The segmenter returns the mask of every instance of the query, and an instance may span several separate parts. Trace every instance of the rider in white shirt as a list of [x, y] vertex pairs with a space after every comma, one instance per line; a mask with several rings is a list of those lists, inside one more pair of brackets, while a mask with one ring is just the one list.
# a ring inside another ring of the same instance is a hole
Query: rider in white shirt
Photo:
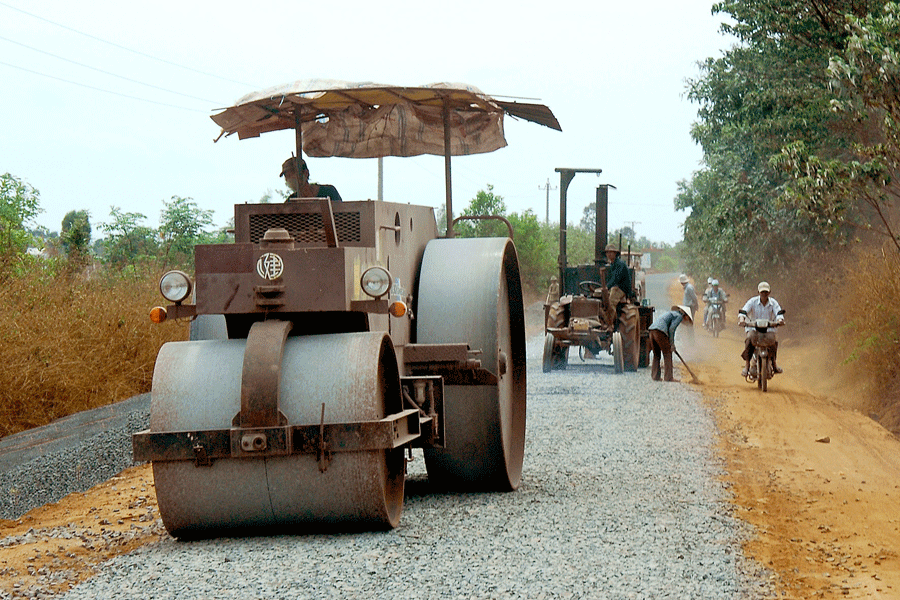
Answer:
[[[749, 324], [758, 319], [766, 319], [772, 322], [784, 323], [784, 311], [775, 299], [770, 297], [770, 285], [764, 281], [758, 284], [759, 295], [750, 299], [739, 312], [738, 324], [744, 326], [747, 333], [744, 350], [741, 356], [745, 361], [745, 367], [742, 372], [742, 376], [746, 377], [749, 371], [751, 357], [754, 351], [750, 333], [754, 328]], [[771, 354], [773, 366], [776, 373], [784, 372], [777, 364], [776, 360], [777, 354], [777, 340]], [[769, 327], [766, 331], [775, 332], [775, 327]]]

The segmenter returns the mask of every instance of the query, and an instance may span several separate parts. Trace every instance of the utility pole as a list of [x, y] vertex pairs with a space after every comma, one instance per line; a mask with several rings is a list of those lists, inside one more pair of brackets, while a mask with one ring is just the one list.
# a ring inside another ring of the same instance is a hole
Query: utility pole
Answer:
[[549, 191], [558, 189], [555, 187], [551, 187], [549, 181], [549, 177], [545, 185], [546, 186], [538, 186], [538, 189], [546, 190], [546, 203], [545, 224], [549, 224]]
[[635, 235], [636, 235], [636, 231], [634, 227], [637, 224], [641, 224], [641, 222], [637, 221], [624, 221], [623, 223], [627, 225], [630, 224], [631, 226], [630, 228]]

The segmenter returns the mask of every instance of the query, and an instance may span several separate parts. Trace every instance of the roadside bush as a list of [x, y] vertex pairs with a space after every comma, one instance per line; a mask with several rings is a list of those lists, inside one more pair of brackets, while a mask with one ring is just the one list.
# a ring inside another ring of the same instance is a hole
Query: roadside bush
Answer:
[[863, 405], [855, 407], [870, 415], [891, 431], [900, 434], [900, 320], [900, 257], [891, 245], [883, 247], [871, 242], [862, 242], [839, 253], [830, 253], [827, 260], [818, 259], [814, 265], [807, 258], [802, 265], [807, 276], [802, 278], [804, 285], [795, 287], [795, 294], [804, 296], [807, 307], [802, 316], [810, 330], [826, 334], [833, 347], [835, 364], [825, 368], [829, 374], [838, 368], [852, 379], [848, 383], [863, 399]]
[[87, 274], [72, 274], [64, 260], [30, 260], [26, 257], [0, 285], [0, 310], [4, 316], [0, 325], [0, 437], [41, 425], [63, 416], [118, 401], [150, 390], [153, 368], [159, 348], [167, 341], [187, 339], [187, 324], [174, 322], [157, 325], [150, 323], [148, 309], [160, 301], [156, 278], [135, 278], [102, 271]]

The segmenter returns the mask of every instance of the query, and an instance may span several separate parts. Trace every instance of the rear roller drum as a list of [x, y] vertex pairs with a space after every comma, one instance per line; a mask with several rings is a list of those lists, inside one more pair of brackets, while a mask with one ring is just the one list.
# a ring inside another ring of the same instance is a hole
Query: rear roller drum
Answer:
[[[192, 461], [154, 461], [153, 469], [160, 514], [167, 529], [174, 537], [207, 537], [229, 531], [282, 526], [301, 530], [392, 528], [399, 522], [404, 490], [405, 465], [402, 450], [333, 453], [323, 473], [315, 455], [295, 455], [265, 458], [232, 458], [213, 460], [211, 466], [198, 466]], [[290, 425], [320, 424], [324, 402], [326, 423], [376, 420], [401, 410], [398, 368], [391, 340], [381, 332], [287, 338], [284, 349], [279, 407]], [[154, 374], [151, 409], [151, 431], [188, 431], [230, 428], [241, 407], [241, 376], [246, 340], [168, 343], [160, 350]]]
[[524, 450], [526, 407], [526, 384], [524, 314], [517, 256], [513, 242], [504, 238], [481, 238], [477, 239], [437, 239], [429, 243], [424, 254], [419, 285], [417, 316], [417, 343], [468, 343], [470, 348], [482, 350], [480, 357], [482, 367], [497, 376], [498, 385], [449, 385], [445, 387], [446, 449], [425, 449], [426, 465], [430, 481], [440, 488], [453, 489], [512, 490], [520, 483]]

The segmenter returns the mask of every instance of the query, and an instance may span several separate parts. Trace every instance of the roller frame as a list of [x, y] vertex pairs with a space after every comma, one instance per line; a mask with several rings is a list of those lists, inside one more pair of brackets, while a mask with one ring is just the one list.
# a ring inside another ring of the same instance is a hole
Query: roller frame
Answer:
[[[419, 410], [407, 409], [381, 420], [314, 425], [255, 428], [242, 428], [173, 432], [152, 432], [145, 430], [133, 436], [134, 460], [139, 461], [165, 461], [186, 460], [195, 461], [198, 466], [210, 466], [213, 460], [229, 458], [263, 458], [301, 454], [319, 454], [324, 447], [326, 453], [370, 451], [395, 449], [409, 444], [421, 436]], [[241, 442], [247, 435], [263, 435], [266, 441], [265, 447], [258, 450], [244, 450]]]

